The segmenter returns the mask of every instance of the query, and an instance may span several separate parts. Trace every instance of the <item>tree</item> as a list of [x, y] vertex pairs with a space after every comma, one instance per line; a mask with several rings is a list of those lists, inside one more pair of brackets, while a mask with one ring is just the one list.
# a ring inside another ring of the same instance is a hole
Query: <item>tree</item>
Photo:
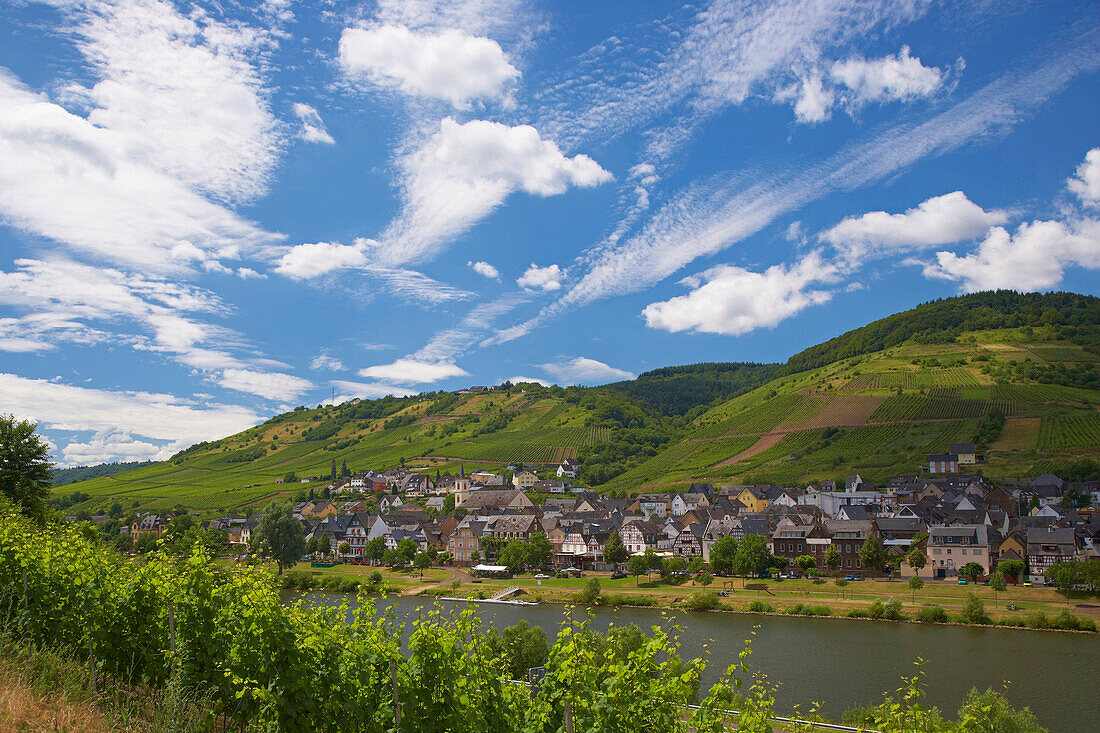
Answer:
[[413, 539], [406, 538], [397, 543], [397, 552], [399, 553], [404, 557], [406, 561], [412, 561], [418, 550], [417, 544]]
[[588, 604], [598, 604], [601, 596], [601, 586], [598, 578], [593, 577], [588, 580], [584, 588], [578, 597], [580, 602]]
[[824, 563], [829, 569], [831, 573], [835, 573], [840, 566], [842, 561], [842, 558], [838, 548], [834, 545], [830, 544], [825, 553], [823, 559]]
[[364, 555], [374, 562], [380, 562], [383, 558], [383, 556], [386, 551], [386, 541], [384, 537], [378, 537], [367, 542], [364, 548]]
[[643, 574], [647, 574], [649, 568], [645, 556], [636, 555], [629, 558], [627, 562], [627, 572], [636, 578], [636, 585], [639, 584], [638, 578]]
[[275, 558], [280, 575], [285, 568], [294, 564], [305, 552], [305, 541], [302, 526], [293, 516], [293, 507], [288, 503], [271, 502], [265, 508], [256, 529], [252, 532], [252, 544], [261, 556]]
[[626, 548], [618, 532], [613, 530], [609, 535], [604, 547], [604, 555], [605, 561], [617, 566], [627, 561], [628, 553]]
[[312, 534], [306, 542], [306, 552], [312, 557], [316, 557], [318, 550], [318, 539], [316, 534]]
[[861, 564], [876, 573], [880, 571], [886, 562], [887, 554], [880, 540], [873, 535], [868, 537], [860, 548], [859, 557]]
[[151, 533], [145, 533], [140, 535], [133, 545], [135, 551], [143, 555], [156, 550], [157, 546], [157, 538]]
[[1013, 584], [1017, 583], [1024, 572], [1026, 568], [1025, 564], [1020, 560], [1006, 560], [999, 563], [998, 567], [1005, 577], [1010, 580]]
[[542, 567], [549, 564], [553, 551], [552, 547], [548, 539], [544, 533], [533, 533], [527, 544], [527, 563], [532, 566]]
[[969, 562], [961, 567], [959, 571], [960, 576], [964, 577], [972, 583], [976, 583], [978, 579], [985, 574], [985, 570], [979, 563], [973, 562]]
[[981, 600], [975, 593], [970, 592], [964, 604], [961, 616], [963, 621], [967, 623], [978, 624], [985, 623], [988, 619], [984, 611], [984, 605]]
[[127, 533], [119, 533], [114, 539], [114, 546], [119, 552], [128, 553], [134, 550], [134, 544], [131, 535]]
[[708, 586], [713, 582], [714, 578], [710, 573], [704, 573], [698, 576], [698, 583], [704, 587]]
[[514, 573], [522, 571], [527, 564], [529, 555], [528, 547], [528, 543], [519, 539], [511, 539], [499, 554], [499, 560], [500, 564], [507, 566], [510, 572]]
[[710, 561], [712, 569], [717, 573], [727, 573], [732, 572], [734, 558], [737, 551], [737, 543], [736, 539], [730, 536], [720, 537], [712, 546], [710, 554]]
[[431, 566], [433, 559], [431, 554], [426, 551], [421, 551], [414, 557], [413, 564], [414, 568], [420, 571], [421, 578], [423, 578], [423, 571]]
[[317, 550], [323, 557], [327, 557], [331, 551], [331, 540], [330, 536], [327, 532], [323, 532], [317, 536], [318, 541], [317, 546]]
[[1053, 563], [1045, 572], [1045, 576], [1048, 580], [1053, 581], [1059, 590], [1065, 595], [1067, 605], [1069, 598], [1069, 593], [1078, 582], [1081, 575], [1081, 570], [1080, 563], [1074, 560]]
[[116, 500], [111, 503], [107, 511], [107, 515], [112, 518], [117, 519], [121, 517], [123, 510], [121, 503]]
[[408, 561], [404, 555], [399, 551], [395, 549], [387, 549], [384, 553], [382, 559], [383, 564], [395, 569], [403, 568]]
[[747, 535], [739, 542], [734, 561], [734, 572], [740, 575], [760, 575], [770, 567], [772, 559], [772, 555], [768, 552], [766, 539], [760, 535]]
[[812, 556], [806, 555], [795, 557], [794, 563], [802, 570], [804, 574], [809, 574], [811, 570], [816, 569], [817, 565], [816, 559]]
[[648, 578], [650, 572], [655, 570], [663, 574], [666, 564], [663, 558], [659, 557], [652, 549], [647, 549], [643, 556], [646, 562], [646, 573]]
[[925, 584], [923, 580], [920, 576], [915, 575], [910, 579], [908, 584], [912, 592], [912, 601], [915, 602], [915, 592], [923, 588]]
[[1007, 588], [1007, 584], [1003, 573], [999, 568], [990, 575], [989, 581], [991, 589], [995, 592], [995, 603], [997, 599], [997, 594], [1004, 592]]
[[927, 563], [927, 558], [923, 551], [918, 547], [913, 547], [906, 556], [906, 563], [914, 570], [915, 574], [919, 575], [919, 571], [925, 567]]
[[295, 472], [291, 471], [286, 473], [283, 478], [284, 484], [291, 484], [297, 482], [297, 478]]
[[16, 420], [13, 415], [0, 416], [0, 492], [25, 513], [36, 518], [42, 518], [46, 508], [46, 501], [53, 483], [48, 444], [36, 433], [37, 425], [26, 420]]
[[476, 564], [480, 562], [481, 558], [480, 552], [478, 550], [474, 550], [470, 553], [469, 562]]
[[345, 557], [351, 554], [351, 546], [349, 542], [343, 540], [338, 547], [338, 555]]

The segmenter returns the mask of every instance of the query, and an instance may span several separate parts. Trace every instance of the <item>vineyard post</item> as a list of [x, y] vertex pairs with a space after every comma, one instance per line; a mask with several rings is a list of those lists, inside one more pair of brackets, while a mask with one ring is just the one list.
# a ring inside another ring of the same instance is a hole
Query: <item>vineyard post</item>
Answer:
[[27, 568], [23, 567], [22, 570], [23, 590], [24, 594], [23, 600], [24, 604], [24, 610], [29, 612], [29, 603], [28, 580]]
[[399, 730], [401, 723], [401, 712], [399, 698], [399, 689], [397, 671], [397, 666], [395, 661], [391, 661], [390, 668], [393, 691], [393, 701], [395, 713], [396, 727]]
[[565, 706], [564, 710], [565, 714], [565, 727], [566, 733], [574, 733], [574, 727], [571, 704], [567, 699], [564, 704]]
[[168, 618], [170, 641], [170, 648], [173, 658], [173, 664], [175, 664], [176, 646], [176, 634], [174, 616], [174, 605], [170, 604], [168, 608]]

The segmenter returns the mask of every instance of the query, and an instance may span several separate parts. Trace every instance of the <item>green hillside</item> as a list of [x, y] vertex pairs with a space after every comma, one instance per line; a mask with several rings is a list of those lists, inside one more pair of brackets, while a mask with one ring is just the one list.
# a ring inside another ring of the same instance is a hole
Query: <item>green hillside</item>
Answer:
[[485, 467], [501, 470], [511, 460], [551, 465], [571, 456], [582, 460], [587, 484], [619, 493], [678, 487], [700, 479], [717, 483], [775, 482], [797, 484], [859, 472], [865, 479], [883, 481], [892, 474], [916, 474], [928, 454], [943, 452], [951, 442], [978, 442], [986, 448], [988, 477], [1020, 477], [1046, 471], [1077, 470], [1100, 451], [1100, 299], [1070, 294], [1024, 295], [998, 291], [936, 301], [855, 330], [792, 357], [786, 364], [703, 364], [654, 370], [632, 381], [596, 388], [549, 388], [528, 384], [476, 394], [434, 393], [291, 411], [243, 433], [191, 447], [168, 461], [79, 483], [80, 509], [96, 510], [116, 498], [148, 509], [182, 506], [210, 512], [251, 507], [274, 496], [295, 494], [305, 487], [276, 482], [287, 475], [327, 477], [334, 468], [383, 470], [398, 465], [447, 472]]

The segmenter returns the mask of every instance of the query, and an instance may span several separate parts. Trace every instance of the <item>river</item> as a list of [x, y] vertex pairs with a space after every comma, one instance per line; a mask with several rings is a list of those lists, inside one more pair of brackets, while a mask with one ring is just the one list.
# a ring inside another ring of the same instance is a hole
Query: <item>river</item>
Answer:
[[[1100, 729], [1100, 635], [1093, 635], [952, 626], [811, 618], [665, 611], [681, 628], [682, 657], [697, 657], [707, 643], [711, 658], [703, 689], [735, 659], [756, 626], [749, 664], [780, 684], [776, 697], [778, 713], [789, 713], [796, 703], [805, 711], [813, 700], [822, 703], [822, 713], [837, 722], [844, 711], [854, 705], [879, 702], [884, 692], [896, 690], [902, 676], [912, 676], [917, 658], [925, 660], [927, 703], [936, 705], [951, 718], [971, 687], [1000, 689], [1008, 682], [1007, 696], [1014, 706], [1029, 706], [1040, 722], [1053, 733], [1089, 732]], [[549, 604], [533, 607], [480, 604], [475, 609], [483, 622], [502, 628], [524, 620], [543, 628], [552, 642], [565, 618], [565, 606]], [[663, 622], [660, 612], [647, 609], [611, 608], [592, 612], [592, 629], [635, 623], [644, 629]], [[392, 607], [398, 619], [416, 618], [417, 608], [430, 607], [436, 601], [426, 598], [388, 598], [383, 605]], [[347, 598], [341, 594], [309, 593], [304, 598], [315, 604], [336, 605]], [[446, 609], [464, 608], [466, 603], [439, 602]]]

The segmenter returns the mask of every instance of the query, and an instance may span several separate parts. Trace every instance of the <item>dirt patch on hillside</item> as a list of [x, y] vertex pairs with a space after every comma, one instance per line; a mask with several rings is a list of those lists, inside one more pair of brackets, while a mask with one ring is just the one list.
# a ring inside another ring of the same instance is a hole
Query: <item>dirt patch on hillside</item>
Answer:
[[1030, 450], [1034, 450], [1037, 444], [1041, 418], [1011, 418], [1006, 420], [1000, 436], [990, 447], [990, 451]]
[[789, 428], [808, 429], [829, 427], [854, 426], [866, 424], [869, 418], [887, 398], [883, 396], [837, 395], [825, 403], [817, 412], [797, 425], [784, 425]]
[[775, 433], [762, 436], [758, 441], [748, 448], [728, 459], [717, 464], [716, 467], [723, 467], [735, 464], [740, 461], [750, 458], [774, 446], [780, 442], [786, 433]]

